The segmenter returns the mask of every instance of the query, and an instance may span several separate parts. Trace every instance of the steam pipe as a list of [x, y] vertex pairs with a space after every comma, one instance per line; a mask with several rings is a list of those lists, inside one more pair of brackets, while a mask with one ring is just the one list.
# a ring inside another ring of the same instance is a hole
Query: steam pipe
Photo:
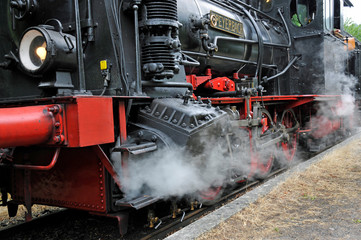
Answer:
[[193, 86], [191, 83], [183, 82], [158, 82], [146, 81], [142, 81], [142, 86], [145, 87], [161, 87], [178, 88], [188, 88], [192, 93], [193, 91]]
[[282, 20], [284, 27], [285, 27], [288, 38], [288, 43], [287, 47], [290, 48], [292, 44], [291, 39], [291, 38], [288, 26], [283, 16], [280, 8], [279, 7], [278, 12]]
[[[183, 51], [183, 53], [187, 53], [186, 54], [198, 56], [205, 57], [213, 58], [223, 60], [229, 61], [236, 62], [253, 65], [257, 65], [257, 63], [255, 62], [248, 61], [234, 58], [224, 57], [226, 56], [221, 56], [217, 55], [209, 56], [207, 54], [195, 52], [187, 51]], [[262, 64], [263, 67], [272, 69], [276, 69], [277, 67], [277, 65], [274, 65]]]
[[250, 44], [254, 44], [258, 43], [258, 41], [246, 39], [242, 39], [231, 37], [219, 36], [219, 35], [214, 38], [214, 45], [217, 45], [219, 39], [221, 40], [225, 40], [237, 42]]
[[293, 58], [289, 63], [283, 70], [283, 71], [269, 78], [265, 77], [263, 80], [263, 82], [267, 83], [269, 81], [273, 80], [282, 75], [286, 73], [289, 69], [297, 60], [301, 58], [300, 56], [297, 56]]
[[[257, 68], [255, 73], [255, 77], [261, 79], [262, 75], [262, 63], [264, 52], [264, 44], [261, 32], [255, 20], [252, 16], [249, 11], [242, 6], [238, 4], [234, 4], [237, 6], [243, 11], [250, 20], [257, 34], [258, 42], [258, 51]], [[258, 85], [258, 81], [257, 84], [255, 85]]]
[[241, 92], [243, 91], [226, 91], [224, 92], [217, 92], [210, 95], [208, 96], [211, 97], [239, 97], [245, 95]]
[[[246, 96], [246, 99], [250, 97], [249, 96], [255, 95], [257, 93], [257, 89], [255, 88], [248, 88], [238, 91], [233, 91], [217, 92], [207, 96], [212, 97], [235, 97]], [[248, 109], [247, 112], [249, 112]]]
[[[295, 40], [307, 38], [320, 37], [322, 37], [324, 34], [321, 32], [317, 33], [308, 35], [300, 36], [293, 36], [294, 41]], [[336, 37], [330, 34], [328, 35], [331, 36]]]
[[85, 74], [84, 69], [84, 60], [83, 55], [82, 40], [81, 25], [79, 8], [79, 4], [78, 0], [74, 0], [75, 14], [76, 35], [77, 55], [78, 67], [79, 87], [79, 91], [81, 92], [85, 92], [86, 90]]
[[136, 89], [135, 89], [137, 93], [141, 93], [142, 89], [141, 73], [140, 58], [140, 51], [139, 36], [138, 9], [139, 9], [138, 5], [133, 5], [134, 15], [134, 21], [135, 39], [135, 45], [136, 55], [135, 53], [136, 59]]
[[88, 36], [88, 41], [95, 41], [94, 36], [93, 18], [92, 13], [92, 0], [87, 0], [87, 14], [88, 20], [91, 24], [92, 25], [88, 27], [87, 31], [88, 35], [87, 38]]
[[[216, 47], [217, 46], [218, 40], [226, 40], [230, 41], [243, 43], [250, 44], [256, 44], [259, 42], [257, 41], [245, 39], [234, 38], [232, 37], [216, 36], [213, 43]], [[291, 46], [290, 39], [289, 40], [289, 44], [286, 45], [284, 44], [270, 43], [266, 42], [265, 41], [264, 46], [273, 47], [284, 48], [288, 48]]]

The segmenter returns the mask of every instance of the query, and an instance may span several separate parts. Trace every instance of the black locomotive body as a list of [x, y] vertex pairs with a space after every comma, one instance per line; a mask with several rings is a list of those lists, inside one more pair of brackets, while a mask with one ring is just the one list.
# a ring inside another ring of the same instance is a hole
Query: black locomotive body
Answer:
[[[122, 224], [124, 234], [129, 210], [144, 208], [163, 198], [176, 197], [211, 203], [221, 195], [226, 185], [257, 177], [265, 177], [271, 170], [274, 163], [288, 164], [294, 159], [299, 143], [312, 152], [332, 143], [329, 139], [345, 134], [355, 125], [352, 121], [358, 96], [361, 74], [360, 43], [344, 31], [342, 8], [350, 1], [334, 0], [226, 0], [33, 0], [8, 0], [0, 2], [0, 80], [0, 187], [3, 194], [2, 205], [8, 205], [10, 216], [18, 204], [24, 204], [28, 210], [27, 218], [31, 219], [31, 205], [35, 203], [75, 208], [109, 216], [116, 216]], [[154, 171], [171, 183], [165, 190], [154, 178], [148, 176], [149, 171]], [[179, 178], [170, 174], [165, 166], [174, 165], [183, 171]], [[149, 167], [139, 171], [141, 165]], [[9, 192], [12, 201], [6, 200]]]

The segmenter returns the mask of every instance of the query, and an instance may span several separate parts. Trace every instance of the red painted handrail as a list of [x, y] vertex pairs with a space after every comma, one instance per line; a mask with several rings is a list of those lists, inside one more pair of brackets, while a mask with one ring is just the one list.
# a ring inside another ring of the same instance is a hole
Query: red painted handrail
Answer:
[[61, 148], [59, 146], [55, 151], [54, 155], [52, 159], [52, 160], [49, 165], [45, 166], [28, 165], [14, 164], [15, 165], [7, 164], [0, 164], [0, 167], [4, 166], [9, 167], [17, 168], [18, 169], [31, 170], [35, 170], [46, 171], [50, 170], [54, 167], [57, 162], [60, 152]]

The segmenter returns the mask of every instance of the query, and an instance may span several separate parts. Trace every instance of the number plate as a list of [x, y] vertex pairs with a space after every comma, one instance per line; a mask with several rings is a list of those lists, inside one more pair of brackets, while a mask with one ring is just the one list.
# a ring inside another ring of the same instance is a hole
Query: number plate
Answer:
[[217, 13], [213, 11], [210, 11], [210, 23], [211, 27], [240, 37], [244, 37], [243, 24], [240, 22], [225, 16]]

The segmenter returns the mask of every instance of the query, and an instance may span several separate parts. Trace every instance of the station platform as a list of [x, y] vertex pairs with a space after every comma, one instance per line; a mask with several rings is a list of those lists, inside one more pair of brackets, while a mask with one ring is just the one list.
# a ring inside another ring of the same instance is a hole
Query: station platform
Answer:
[[327, 150], [306, 162], [302, 162], [284, 173], [272, 179], [230, 203], [222, 207], [166, 238], [167, 240], [192, 239], [202, 240], [211, 239], [326, 239], [361, 239], [361, 133], [358, 133], [339, 144]]

